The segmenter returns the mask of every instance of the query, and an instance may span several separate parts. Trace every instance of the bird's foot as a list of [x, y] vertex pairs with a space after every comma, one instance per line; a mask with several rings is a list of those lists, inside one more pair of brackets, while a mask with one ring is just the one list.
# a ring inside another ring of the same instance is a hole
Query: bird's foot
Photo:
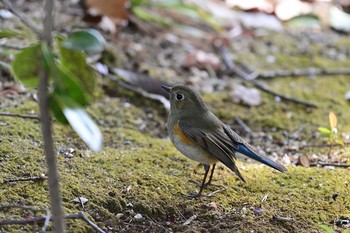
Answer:
[[[192, 194], [188, 194], [180, 193], [183, 195], [187, 196], [189, 198], [198, 198], [202, 196], [205, 197], [211, 197], [215, 195], [217, 193], [224, 191], [226, 191], [226, 187], [222, 185], [214, 184], [210, 182], [208, 182], [204, 184], [203, 188], [208, 186], [212, 186], [220, 188], [208, 194], [203, 194], [201, 191], [195, 194], [191, 193]], [[197, 186], [201, 187], [201, 183], [193, 180], [188, 180], [193, 183], [195, 183]]]
[[[225, 186], [216, 184], [214, 184], [210, 181], [209, 181], [205, 183], [204, 182], [204, 187], [211, 186], [222, 188], [226, 190]], [[195, 184], [200, 187], [202, 186], [202, 183], [192, 180], [189, 180], [189, 182], [191, 182]]]

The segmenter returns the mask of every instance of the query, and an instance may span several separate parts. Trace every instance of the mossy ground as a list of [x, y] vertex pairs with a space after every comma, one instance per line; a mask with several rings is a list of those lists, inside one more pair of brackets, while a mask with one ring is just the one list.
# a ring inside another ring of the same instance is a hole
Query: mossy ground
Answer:
[[[133, 105], [121, 98], [112, 98], [101, 96], [88, 110], [101, 127], [105, 140], [105, 149], [99, 153], [91, 153], [70, 128], [54, 123], [55, 141], [61, 178], [63, 202], [66, 213], [75, 213], [82, 210], [100, 226], [113, 232], [292, 232], [323, 232], [316, 224], [334, 225], [330, 221], [342, 217], [350, 218], [350, 172], [346, 169], [306, 168], [302, 167], [288, 166], [288, 172], [283, 174], [275, 172], [264, 166], [239, 161], [238, 166], [248, 183], [243, 183], [229, 170], [220, 165], [214, 176], [214, 183], [223, 185], [228, 189], [210, 198], [190, 199], [180, 193], [191, 193], [199, 188], [188, 180], [201, 181], [203, 173], [194, 174], [197, 164], [177, 152], [168, 139], [155, 137], [154, 129], [165, 133], [165, 118], [164, 113], [159, 114], [155, 107], [148, 108]], [[350, 118], [349, 103], [342, 97], [350, 88], [349, 78], [344, 76], [337, 77], [297, 78], [280, 78], [265, 82], [273, 89], [281, 93], [317, 103], [320, 107], [311, 110], [291, 103], [274, 101], [273, 97], [263, 93], [263, 105], [250, 108], [232, 103], [225, 92], [221, 93], [204, 94], [204, 98], [215, 113], [226, 123], [231, 123], [234, 116], [239, 116], [251, 126], [254, 131], [265, 130], [271, 133], [277, 138], [285, 131], [293, 132], [303, 125], [307, 126], [300, 137], [308, 142], [320, 126], [328, 127], [328, 112], [333, 110], [337, 114], [339, 131], [349, 133], [350, 129], [348, 122]], [[42, 152], [42, 140], [40, 134], [40, 125], [37, 120], [0, 116], [0, 179], [32, 176], [36, 176], [46, 172], [45, 159]], [[0, 203], [26, 205], [41, 208], [49, 208], [48, 188], [46, 180], [39, 182], [17, 182], [0, 184]], [[26, 99], [15, 104], [8, 104], [0, 110], [4, 112], [21, 113], [38, 112], [36, 103]], [[79, 220], [67, 220], [68, 232], [87, 232], [91, 231], [88, 225]], [[23, 211], [0, 211], [0, 219], [17, 217], [25, 219], [31, 212]], [[0, 228], [4, 232], [15, 232], [32, 231], [33, 225], [7, 226]], [[72, 200], [77, 197], [86, 197], [88, 201], [83, 208]], [[274, 215], [293, 218], [291, 222], [277, 222], [272, 219]], [[327, 149], [309, 149], [299, 152], [308, 155], [315, 152], [326, 153]], [[194, 215], [198, 216], [188, 225], [182, 224]], [[64, 152], [71, 148], [76, 149], [71, 155], [65, 156]], [[204, 193], [215, 191], [217, 187], [208, 187]], [[138, 212], [144, 217], [140, 219], [133, 218]], [[335, 193], [339, 193], [337, 199], [332, 198]], [[301, 61], [292, 67], [305, 63]], [[213, 208], [213, 201], [218, 208]]]

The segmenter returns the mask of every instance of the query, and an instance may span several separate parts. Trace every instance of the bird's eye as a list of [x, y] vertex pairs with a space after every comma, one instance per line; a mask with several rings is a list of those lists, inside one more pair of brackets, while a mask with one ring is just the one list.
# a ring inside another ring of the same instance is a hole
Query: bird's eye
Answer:
[[178, 101], [182, 101], [184, 99], [184, 95], [182, 93], [178, 93], [177, 95], [176, 93], [176, 100]]

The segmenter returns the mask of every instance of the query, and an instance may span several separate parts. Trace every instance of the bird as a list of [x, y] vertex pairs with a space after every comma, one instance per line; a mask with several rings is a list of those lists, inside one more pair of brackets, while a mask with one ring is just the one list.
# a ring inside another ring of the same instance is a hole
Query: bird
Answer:
[[[220, 121], [208, 108], [198, 93], [185, 85], [178, 84], [171, 87], [164, 85], [160, 86], [170, 94], [170, 112], [167, 121], [167, 130], [171, 141], [177, 150], [189, 158], [203, 164], [205, 172], [204, 177], [200, 186], [200, 190], [196, 194], [188, 196], [195, 198], [202, 196], [203, 188], [212, 184], [212, 180], [215, 168], [217, 162], [221, 162], [231, 170], [245, 183], [246, 182], [235, 163], [236, 158], [235, 153], [239, 153], [273, 168], [281, 172], [288, 170], [282, 165], [264, 156], [257, 154], [249, 144], [232, 129], [227, 125]], [[206, 182], [210, 167], [211, 171], [207, 184]]]

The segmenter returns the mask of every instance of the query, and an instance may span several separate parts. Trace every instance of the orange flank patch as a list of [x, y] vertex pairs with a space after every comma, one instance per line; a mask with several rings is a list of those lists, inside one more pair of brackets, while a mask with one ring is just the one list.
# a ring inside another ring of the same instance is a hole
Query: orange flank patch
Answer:
[[183, 143], [188, 144], [192, 144], [193, 142], [184, 134], [179, 126], [178, 122], [177, 122], [174, 128], [174, 134], [176, 134], [180, 139]]

